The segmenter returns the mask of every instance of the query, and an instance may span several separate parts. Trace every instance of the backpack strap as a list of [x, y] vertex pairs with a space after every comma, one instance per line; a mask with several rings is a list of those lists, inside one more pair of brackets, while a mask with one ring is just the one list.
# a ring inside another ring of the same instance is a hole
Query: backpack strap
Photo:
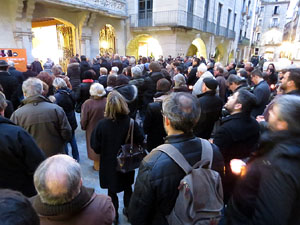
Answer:
[[192, 171], [192, 167], [190, 165], [184, 157], [177, 148], [170, 144], [163, 144], [151, 151], [161, 151], [168, 155], [175, 163], [183, 169], [186, 174], [188, 174]]
[[202, 139], [200, 138], [202, 146], [202, 149], [201, 162], [205, 163], [203, 162], [209, 163], [209, 164], [208, 168], [211, 169], [213, 158], [213, 151], [211, 143], [207, 140], [206, 139]]

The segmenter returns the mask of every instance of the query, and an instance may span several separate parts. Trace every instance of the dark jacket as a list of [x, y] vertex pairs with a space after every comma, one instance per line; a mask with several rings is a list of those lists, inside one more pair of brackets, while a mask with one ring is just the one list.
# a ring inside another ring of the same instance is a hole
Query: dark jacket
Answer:
[[153, 102], [153, 98], [156, 92], [156, 85], [158, 80], [165, 77], [163, 75], [161, 72], [151, 72], [148, 77], [145, 78], [144, 83], [144, 90], [143, 101], [144, 107], [147, 107], [148, 104], [152, 102]]
[[300, 216], [299, 212], [300, 206], [300, 147], [299, 134], [293, 134], [286, 131], [280, 131], [273, 133], [266, 133], [262, 136], [260, 148], [258, 154], [248, 163], [245, 176], [240, 181], [235, 190], [228, 207], [227, 220], [228, 225], [292, 225], [300, 224]]
[[91, 69], [91, 68], [88, 62], [86, 61], [81, 61], [80, 64], [80, 76], [81, 82], [84, 78], [83, 75], [85, 71], [87, 71]]
[[236, 75], [237, 74], [236, 70], [232, 68], [233, 69], [228, 70], [228, 76], [227, 77], [231, 75], [231, 74], [235, 74]]
[[108, 60], [102, 59], [102, 63], [101, 64], [100, 63], [101, 67], [105, 67], [108, 71], [108, 74], [111, 70], [111, 64], [108, 62], [106, 61]]
[[74, 109], [75, 107], [75, 98], [74, 94], [71, 89], [66, 88], [62, 88], [58, 90], [57, 90], [54, 96], [56, 98], [56, 102], [55, 103], [61, 107], [62, 107], [67, 117], [71, 127], [73, 131], [77, 128], [77, 123]]
[[30, 77], [36, 77], [38, 75], [35, 71], [29, 70], [25, 71], [27, 72], [23, 72], [23, 74], [24, 80], [28, 79]]
[[129, 81], [129, 84], [134, 85], [137, 87], [138, 91], [138, 97], [137, 101], [138, 109], [141, 109], [143, 105], [143, 97], [145, 89], [144, 82], [144, 77], [133, 77], [133, 79]]
[[[95, 153], [100, 154], [100, 172], [99, 170], [100, 186], [103, 188], [107, 189], [112, 192], [117, 193], [123, 191], [134, 183], [134, 171], [127, 173], [116, 172], [117, 162], [116, 157], [121, 145], [125, 144], [125, 140], [128, 132], [130, 120], [129, 116], [125, 115], [120, 115], [118, 119], [115, 122], [111, 119], [105, 118], [99, 121], [92, 133], [91, 140], [91, 146]], [[143, 136], [136, 122], [135, 121], [134, 128], [134, 143], [143, 143]]]
[[226, 101], [226, 93], [227, 89], [226, 80], [222, 74], [221, 74], [217, 76], [216, 77], [216, 81], [218, 82], [219, 88], [219, 95], [223, 102], [224, 104]]
[[31, 63], [32, 67], [32, 71], [35, 71], [38, 75], [42, 70], [43, 72], [43, 69], [41, 63], [39, 61], [35, 61]]
[[[153, 151], [144, 158], [140, 166], [138, 175], [136, 180], [134, 192], [131, 198], [129, 209], [129, 220], [132, 225], [167, 225], [166, 216], [169, 215], [175, 204], [178, 193], [178, 187], [181, 179], [185, 176], [185, 172], [168, 156], [164, 153], [159, 151]], [[201, 156], [202, 150], [201, 141], [192, 134], [183, 134], [177, 135], [167, 136], [165, 143], [171, 144], [179, 150], [184, 156], [187, 161], [192, 165], [201, 160]], [[213, 161], [212, 168], [222, 174], [224, 164], [223, 163], [222, 156], [215, 145], [213, 145]]]
[[17, 93], [15, 93], [18, 88], [19, 84], [17, 78], [16, 78], [8, 73], [9, 72], [0, 71], [0, 84], [2, 85], [4, 93], [6, 97], [6, 99], [13, 101], [14, 101], [16, 97], [15, 94]]
[[123, 65], [121, 61], [119, 60], [113, 60], [112, 63], [112, 67], [118, 67], [119, 71], [118, 70], [118, 74], [122, 74], [123, 69]]
[[115, 215], [115, 211], [110, 197], [103, 195], [99, 195], [95, 193], [93, 189], [81, 187], [81, 191], [78, 196], [70, 202], [62, 205], [50, 205], [43, 203], [38, 195], [31, 198], [31, 200], [33, 207], [39, 216], [41, 225], [83, 225], [111, 225], [114, 219]]
[[1, 145], [0, 150], [0, 188], [6, 188], [16, 190], [22, 192], [25, 196], [30, 197], [36, 194], [33, 182], [33, 175], [35, 170], [45, 157], [41, 150], [39, 149], [34, 140], [30, 135], [30, 134], [23, 129], [4, 117], [0, 116], [0, 141]]
[[206, 139], [209, 139], [213, 130], [215, 122], [220, 118], [223, 104], [222, 100], [217, 96], [215, 91], [209, 91], [204, 93], [197, 96], [199, 99], [201, 109], [201, 113], [200, 118], [197, 124], [194, 128], [194, 132], [195, 136]]
[[80, 67], [79, 63], [72, 63], [68, 65], [67, 70], [67, 76], [69, 77], [72, 88], [72, 89], [75, 93], [77, 89], [81, 82], [80, 76], [81, 72], [80, 71]]
[[12, 67], [11, 66], [8, 70], [9, 73], [17, 79], [19, 84], [22, 85], [22, 84], [24, 80], [23, 72], [16, 70], [16, 68]]
[[187, 84], [188, 85], [194, 85], [197, 81], [198, 79], [196, 75], [197, 74], [197, 70], [198, 66], [193, 66], [193, 68], [188, 75]]
[[248, 114], [242, 113], [237, 113], [224, 118], [219, 128], [216, 132], [214, 139], [214, 143], [218, 146], [224, 158], [226, 170], [225, 176], [223, 180], [224, 199], [226, 203], [231, 195], [235, 185], [237, 179], [238, 178], [231, 173], [230, 164], [230, 160], [235, 159], [241, 159], [249, 157], [251, 153], [257, 150], [260, 132], [260, 128], [258, 122], [252, 117]]
[[261, 115], [262, 115], [263, 112], [265, 108], [269, 101], [270, 95], [270, 90], [269, 86], [266, 81], [263, 80], [254, 87], [253, 94], [255, 95], [256, 99], [256, 105], [253, 109], [251, 113], [252, 116], [256, 118], [256, 116]]
[[129, 110], [130, 110], [129, 116], [134, 119], [136, 115], [137, 111], [138, 98], [138, 90], [136, 86], [134, 85], [126, 84], [128, 85], [124, 85], [113, 88], [117, 91], [124, 97], [126, 102], [127, 102]]
[[91, 97], [89, 91], [91, 86], [94, 82], [94, 81], [90, 79], [86, 79], [82, 81], [82, 82], [78, 87], [75, 93], [76, 105], [76, 112], [80, 113], [81, 111], [81, 107], [84, 102]]
[[144, 131], [147, 136], [147, 149], [150, 153], [151, 150], [164, 143], [164, 139], [167, 135], [164, 128], [163, 121], [163, 117], [161, 113], [162, 109], [162, 103], [163, 99], [168, 95], [162, 95], [161, 97], [155, 98], [153, 103], [151, 103], [148, 105], [143, 126]]
[[108, 76], [106, 75], [100, 75], [98, 79], [98, 82], [104, 86], [105, 89], [107, 86], [107, 80]]
[[22, 106], [13, 113], [11, 119], [13, 122], [22, 127], [30, 133], [34, 138], [41, 150], [43, 150], [47, 157], [60, 153], [64, 153], [65, 143], [71, 139], [72, 135], [72, 130], [69, 123], [64, 111], [61, 107], [49, 101], [48, 99], [41, 95], [31, 96], [22, 101]]
[[97, 80], [99, 78], [100, 74], [100, 70], [101, 66], [100, 63], [96, 63], [92, 65], [92, 68], [93, 70], [96, 74], [95, 80]]

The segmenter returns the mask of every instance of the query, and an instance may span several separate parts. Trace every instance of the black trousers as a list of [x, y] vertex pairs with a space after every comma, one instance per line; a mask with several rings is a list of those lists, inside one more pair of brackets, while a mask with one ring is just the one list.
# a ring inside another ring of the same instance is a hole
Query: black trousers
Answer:
[[[116, 213], [116, 217], [118, 217], [118, 213], [119, 203], [117, 193], [113, 192], [111, 192], [108, 188], [108, 196], [110, 196], [112, 200], [112, 202], [115, 208]], [[124, 208], [127, 208], [129, 205], [130, 199], [132, 194], [132, 190], [131, 186], [127, 188], [124, 191], [123, 200], [124, 204]]]

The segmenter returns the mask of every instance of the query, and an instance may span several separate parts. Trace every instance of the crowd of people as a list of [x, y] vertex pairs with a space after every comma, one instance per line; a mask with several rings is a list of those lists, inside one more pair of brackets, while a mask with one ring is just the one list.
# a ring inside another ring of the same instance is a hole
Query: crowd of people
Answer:
[[[281, 225], [300, 224], [299, 208], [300, 166], [300, 68], [289, 68], [277, 72], [273, 63], [269, 64], [265, 72], [261, 63], [242, 62], [223, 65], [212, 57], [160, 58], [156, 60], [150, 57], [122, 57], [117, 54], [110, 56], [106, 54], [90, 60], [84, 55], [71, 58], [66, 71], [49, 59], [43, 66], [38, 59], [27, 65], [27, 72], [17, 71], [13, 62], [0, 61], [0, 189], [0, 221], [8, 221], [4, 224], [40, 224], [44, 225], [73, 224], [119, 224], [119, 201], [117, 193], [124, 192], [123, 200], [124, 204], [123, 213], [132, 225], [167, 225], [169, 215], [174, 207], [179, 191], [179, 184], [186, 174], [169, 155], [159, 149], [161, 145], [175, 147], [192, 167], [202, 160], [204, 150], [203, 139], [209, 140], [212, 151], [211, 169], [219, 173], [222, 183], [224, 208], [220, 224], [244, 225], [248, 224]], [[126, 173], [117, 171], [117, 155], [120, 148], [125, 143], [132, 118], [134, 122], [133, 142], [147, 149], [148, 154], [141, 162], [136, 179], [134, 170]], [[78, 124], [86, 133], [86, 147], [88, 158], [93, 161], [93, 168], [99, 172], [100, 187], [108, 190], [107, 196], [96, 194], [94, 189], [83, 186], [80, 165], [80, 156], [75, 135]], [[80, 113], [80, 121], [76, 121], [76, 113]], [[69, 154], [68, 142], [72, 150]]]

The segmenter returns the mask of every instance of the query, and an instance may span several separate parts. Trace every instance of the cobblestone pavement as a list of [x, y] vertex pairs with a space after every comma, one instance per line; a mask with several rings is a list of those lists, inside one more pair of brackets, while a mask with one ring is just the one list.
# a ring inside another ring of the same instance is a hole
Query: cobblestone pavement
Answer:
[[[86, 187], [90, 187], [95, 189], [96, 193], [100, 194], [104, 194], [107, 195], [107, 189], [104, 189], [100, 188], [99, 181], [99, 174], [97, 171], [93, 170], [93, 161], [89, 160], [87, 157], [86, 142], [85, 135], [85, 131], [81, 130], [80, 123], [80, 116], [77, 112], [76, 115], [77, 120], [78, 124], [78, 127], [75, 132], [76, 139], [79, 150], [80, 159], [80, 163], [82, 171], [83, 183]], [[119, 202], [119, 224], [124, 225], [129, 225], [131, 224], [127, 222], [127, 218], [122, 214], [123, 206], [124, 208], [123, 201], [123, 192], [118, 194]], [[70, 145], [68, 145], [69, 151], [69, 155], [71, 151], [70, 149]]]

